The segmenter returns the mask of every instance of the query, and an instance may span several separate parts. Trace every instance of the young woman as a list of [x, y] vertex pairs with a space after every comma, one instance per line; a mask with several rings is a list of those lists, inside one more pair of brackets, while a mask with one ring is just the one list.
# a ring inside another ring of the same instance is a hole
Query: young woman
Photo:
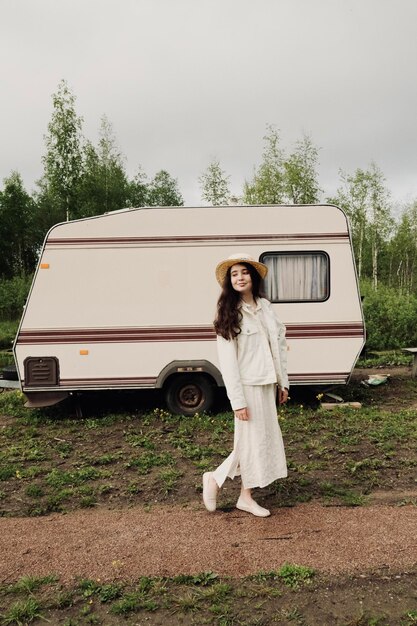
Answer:
[[236, 507], [259, 517], [270, 516], [270, 511], [257, 504], [252, 497], [251, 490], [256, 487], [263, 487], [278, 479], [288, 475], [283, 441], [277, 417], [276, 398], [277, 385], [280, 403], [285, 403], [288, 397], [287, 350], [284, 325], [276, 318], [269, 301], [260, 296], [260, 282], [267, 275], [268, 267], [244, 253], [231, 256], [216, 267], [216, 278], [223, 288], [217, 304], [217, 314], [214, 324], [217, 335], [218, 354], [222, 375], [235, 417], [234, 448], [232, 452], [214, 472], [206, 472], [203, 476], [203, 502], [209, 512], [215, 511], [218, 490], [227, 477], [241, 476], [241, 491]]

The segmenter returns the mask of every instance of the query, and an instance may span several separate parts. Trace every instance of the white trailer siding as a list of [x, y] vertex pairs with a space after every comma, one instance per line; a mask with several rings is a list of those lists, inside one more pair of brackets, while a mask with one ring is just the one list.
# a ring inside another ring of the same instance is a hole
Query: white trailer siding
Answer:
[[219, 261], [236, 252], [247, 252], [256, 258], [267, 252], [325, 252], [330, 258], [330, 295], [325, 302], [281, 302], [273, 305], [286, 325], [289, 347], [289, 373], [292, 384], [322, 384], [346, 382], [362, 347], [364, 338], [363, 318], [346, 216], [334, 206], [174, 208], [133, 209], [57, 225], [48, 234], [15, 345], [16, 360], [24, 389], [23, 363], [27, 357], [58, 357], [60, 376], [59, 389], [154, 387], [166, 365], [174, 361], [189, 362], [204, 360], [218, 367], [214, 333], [212, 327], [219, 287], [214, 276], [214, 269]]

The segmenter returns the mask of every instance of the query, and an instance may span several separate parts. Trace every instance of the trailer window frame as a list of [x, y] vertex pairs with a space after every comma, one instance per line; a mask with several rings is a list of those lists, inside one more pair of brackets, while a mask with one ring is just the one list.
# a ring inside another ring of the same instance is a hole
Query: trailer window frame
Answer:
[[[265, 263], [266, 257], [295, 256], [299, 257], [302, 256], [314, 256], [312, 255], [323, 256], [326, 260], [326, 267], [327, 271], [326, 282], [326, 295], [324, 298], [316, 299], [270, 299], [271, 303], [309, 303], [313, 304], [326, 302], [330, 297], [330, 287], [331, 283], [330, 278], [331, 271], [330, 256], [326, 251], [322, 250], [294, 251], [296, 250], [286, 251], [280, 250], [282, 251], [267, 251], [262, 253], [259, 258], [260, 262]], [[269, 299], [268, 293], [266, 294], [268, 298]]]

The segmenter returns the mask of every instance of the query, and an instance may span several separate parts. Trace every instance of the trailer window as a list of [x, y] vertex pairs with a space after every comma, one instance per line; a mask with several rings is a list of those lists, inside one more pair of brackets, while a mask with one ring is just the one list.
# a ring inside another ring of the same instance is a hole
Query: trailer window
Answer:
[[264, 283], [264, 288], [267, 298], [272, 302], [282, 302], [325, 301], [329, 296], [329, 256], [324, 252], [293, 253], [266, 253], [261, 256], [261, 261], [267, 265], [268, 273]]

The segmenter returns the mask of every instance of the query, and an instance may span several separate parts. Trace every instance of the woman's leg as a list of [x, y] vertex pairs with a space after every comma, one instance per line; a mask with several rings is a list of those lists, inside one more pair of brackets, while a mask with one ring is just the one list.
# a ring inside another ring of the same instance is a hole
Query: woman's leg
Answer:
[[218, 494], [219, 487], [213, 476], [211, 472], [207, 472], [203, 474], [203, 501], [206, 508], [209, 512], [214, 512], [216, 509], [217, 492]]
[[243, 483], [242, 485], [240, 495], [236, 505], [237, 509], [250, 513], [258, 517], [267, 517], [270, 515], [270, 511], [264, 508], [257, 504], [255, 500], [253, 500], [251, 490], [250, 488], [244, 488]]
[[249, 503], [252, 501], [253, 501], [252, 495], [251, 494], [252, 490], [244, 487], [242, 483], [240, 494], [240, 498]]

